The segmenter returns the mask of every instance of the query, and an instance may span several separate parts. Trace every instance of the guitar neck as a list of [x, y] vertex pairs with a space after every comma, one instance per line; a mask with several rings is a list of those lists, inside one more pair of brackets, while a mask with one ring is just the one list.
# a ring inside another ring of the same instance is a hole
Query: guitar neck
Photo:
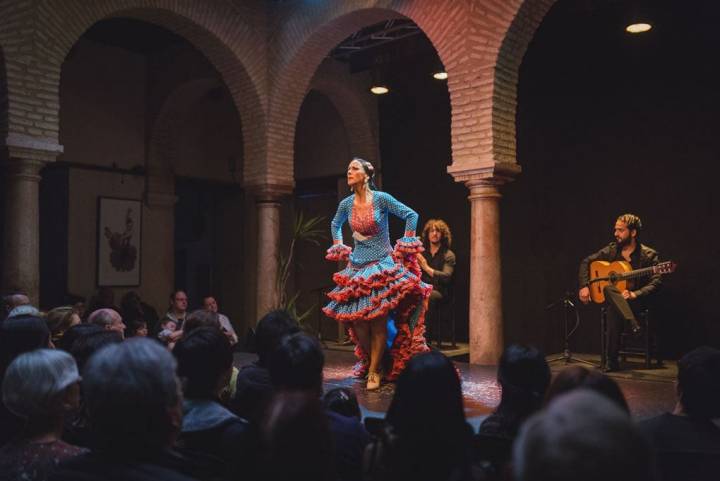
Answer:
[[653, 266], [650, 267], [643, 268], [619, 274], [618, 273], [617, 278], [620, 279], [629, 279], [641, 277], [653, 274]]

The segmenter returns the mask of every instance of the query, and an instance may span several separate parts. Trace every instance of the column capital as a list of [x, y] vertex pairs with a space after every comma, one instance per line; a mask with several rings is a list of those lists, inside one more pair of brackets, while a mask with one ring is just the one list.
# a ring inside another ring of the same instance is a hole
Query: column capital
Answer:
[[248, 186], [249, 190], [255, 198], [258, 204], [273, 204], [280, 203], [283, 198], [293, 193], [293, 187], [288, 185], [272, 184], [264, 184], [262, 185]]
[[39, 173], [46, 163], [55, 161], [58, 155], [63, 152], [63, 147], [53, 142], [44, 139], [40, 139], [20, 134], [11, 133], [7, 136], [3, 154], [0, 163], [8, 178], [12, 178], [39, 182], [41, 178]]
[[15, 133], [11, 133], [6, 136], [5, 143], [9, 159], [30, 160], [45, 163], [55, 161], [58, 155], [63, 154], [64, 147], [49, 139], [41, 138]]
[[482, 163], [473, 167], [465, 166], [458, 166], [450, 165], [447, 169], [448, 173], [453, 176], [456, 182], [464, 182], [469, 188], [474, 184], [483, 185], [493, 184], [498, 186], [512, 181], [520, 174], [521, 168], [519, 164], [507, 162], [494, 162]]

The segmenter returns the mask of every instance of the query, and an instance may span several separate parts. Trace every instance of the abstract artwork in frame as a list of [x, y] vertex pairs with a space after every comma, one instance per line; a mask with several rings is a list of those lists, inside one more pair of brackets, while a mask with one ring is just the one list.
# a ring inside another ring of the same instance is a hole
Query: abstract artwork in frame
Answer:
[[142, 217], [142, 204], [139, 200], [104, 197], [98, 197], [97, 260], [97, 286], [130, 287], [140, 286], [141, 272], [141, 253], [142, 239], [141, 235]]

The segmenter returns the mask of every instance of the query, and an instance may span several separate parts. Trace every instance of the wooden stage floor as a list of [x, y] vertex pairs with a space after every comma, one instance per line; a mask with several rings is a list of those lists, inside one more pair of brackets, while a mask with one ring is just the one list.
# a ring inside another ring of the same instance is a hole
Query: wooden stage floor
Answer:
[[[639, 362], [629, 362], [625, 371], [609, 374], [617, 381], [627, 400], [634, 418], [640, 420], [672, 410], [675, 401], [674, 382], [677, 367], [671, 362], [666, 362], [663, 368], [644, 369]], [[337, 387], [346, 387], [352, 389], [357, 396], [364, 416], [383, 417], [388, 408], [394, 392], [394, 383], [383, 384], [379, 391], [367, 392], [362, 381], [352, 377], [351, 369], [355, 361], [352, 352], [345, 350], [325, 350], [324, 385], [327, 390]], [[455, 362], [462, 374], [464, 401], [467, 419], [477, 429], [481, 421], [492, 411], [499, 401], [499, 389], [496, 383], [496, 367], [472, 365], [462, 362]], [[237, 352], [235, 360], [238, 367], [254, 361], [256, 355]], [[582, 359], [598, 364], [598, 357], [593, 355], [573, 354], [575, 358]], [[566, 366], [563, 360], [549, 363], [554, 374]], [[547, 356], [551, 359], [557, 356]]]

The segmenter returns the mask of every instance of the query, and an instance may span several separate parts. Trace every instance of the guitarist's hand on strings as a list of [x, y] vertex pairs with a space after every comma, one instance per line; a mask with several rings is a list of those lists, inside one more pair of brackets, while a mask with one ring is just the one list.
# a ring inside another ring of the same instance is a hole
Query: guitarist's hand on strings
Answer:
[[630, 299], [630, 300], [638, 298], [637, 297], [637, 296], [633, 291], [625, 290], [622, 293], [623, 298], [627, 300]]
[[579, 290], [578, 296], [581, 302], [585, 304], [589, 303], [590, 299], [590, 291], [589, 287], [585, 286]]

